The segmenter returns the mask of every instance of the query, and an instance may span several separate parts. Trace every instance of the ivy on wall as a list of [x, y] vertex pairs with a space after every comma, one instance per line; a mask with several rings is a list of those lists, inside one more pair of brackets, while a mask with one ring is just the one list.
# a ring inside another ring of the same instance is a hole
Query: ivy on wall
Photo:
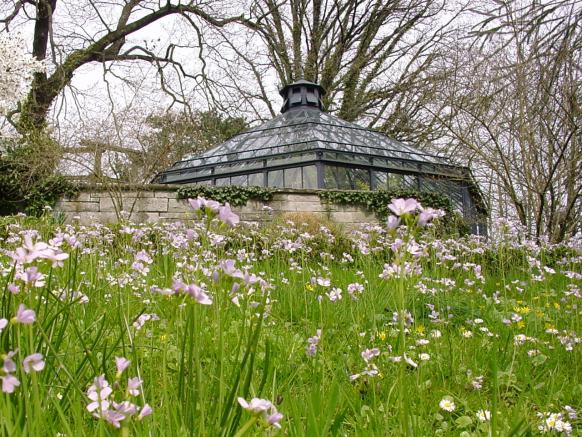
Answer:
[[245, 206], [248, 200], [269, 201], [273, 199], [274, 190], [270, 188], [252, 186], [248, 187], [242, 186], [218, 186], [197, 185], [193, 186], [182, 187], [177, 190], [177, 198], [184, 199], [200, 197], [214, 200], [223, 203], [227, 202], [233, 206]]
[[425, 207], [429, 207], [444, 210], [447, 215], [452, 215], [453, 210], [451, 202], [447, 197], [441, 194], [430, 192], [424, 192], [408, 189], [388, 189], [390, 190], [366, 191], [353, 191], [331, 190], [322, 191], [318, 193], [320, 198], [330, 203], [348, 205], [360, 205], [368, 210], [377, 214], [380, 219], [385, 219], [390, 213], [388, 206], [394, 198], [415, 198]]
[[[389, 215], [388, 204], [395, 198], [416, 198], [423, 206], [444, 210], [449, 216], [453, 210], [450, 200], [442, 194], [406, 189], [394, 189], [392, 190], [366, 191], [324, 190], [316, 192], [320, 199], [328, 203], [340, 204], [359, 205], [376, 214], [382, 219]], [[234, 206], [244, 206], [248, 200], [271, 201], [276, 190], [271, 188], [253, 186], [249, 187], [241, 186], [221, 186], [195, 185], [182, 187], [177, 190], [177, 197], [183, 199], [201, 197], [215, 200], [223, 203], [227, 202]]]

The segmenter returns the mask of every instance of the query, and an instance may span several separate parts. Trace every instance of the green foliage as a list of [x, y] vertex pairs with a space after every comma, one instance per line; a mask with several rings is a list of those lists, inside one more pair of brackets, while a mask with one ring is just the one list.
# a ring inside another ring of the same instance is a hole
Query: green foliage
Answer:
[[221, 187], [202, 185], [196, 185], [194, 186], [189, 186], [178, 189], [177, 193], [177, 197], [183, 199], [201, 197], [214, 200], [223, 203], [227, 202], [233, 206], [245, 206], [248, 200], [270, 201], [273, 198], [274, 190], [269, 188], [250, 186], [252, 187], [236, 186], [221, 186]]
[[20, 142], [12, 141], [4, 141], [0, 157], [0, 215], [12, 214], [22, 212], [34, 215], [40, 215], [45, 207], [54, 205], [58, 199], [64, 195], [72, 196], [77, 190], [61, 175], [54, 174], [54, 169], [58, 161], [58, 146], [45, 135], [36, 135]]
[[384, 219], [390, 214], [388, 207], [392, 199], [399, 198], [414, 198], [421, 202], [424, 206], [443, 210], [448, 214], [452, 214], [452, 205], [450, 201], [446, 196], [431, 192], [424, 192], [408, 189], [388, 189], [390, 190], [367, 191], [355, 191], [327, 190], [319, 193], [319, 197], [331, 203], [340, 204], [358, 204], [377, 214], [379, 218]]
[[453, 210], [452, 204], [449, 198], [444, 195], [438, 193], [421, 191], [410, 189], [387, 189], [389, 190], [366, 191], [355, 191], [329, 190], [318, 192], [320, 198], [330, 203], [339, 204], [361, 205], [370, 211], [376, 214], [380, 220], [385, 220], [390, 213], [388, 206], [394, 198], [415, 198], [425, 207], [444, 210], [446, 214], [439, 227], [436, 234], [443, 235], [468, 235], [470, 231], [469, 227], [462, 215]]
[[167, 155], [174, 160], [180, 159], [186, 154], [203, 152], [223, 142], [229, 138], [246, 130], [249, 126], [245, 119], [241, 117], [224, 116], [213, 110], [208, 111], [197, 111], [193, 113], [179, 112], [169, 112], [159, 115], [152, 115], [147, 118], [146, 123], [154, 131], [141, 139], [148, 150], [168, 149]]

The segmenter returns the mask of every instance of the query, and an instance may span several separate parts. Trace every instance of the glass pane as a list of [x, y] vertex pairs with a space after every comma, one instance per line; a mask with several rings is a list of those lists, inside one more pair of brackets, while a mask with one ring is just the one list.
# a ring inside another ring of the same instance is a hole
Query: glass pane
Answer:
[[248, 175], [248, 185], [251, 186], [263, 186], [264, 184], [264, 174], [262, 173], [254, 173]]
[[290, 188], [302, 188], [302, 182], [301, 167], [295, 168], [284, 169], [284, 175], [285, 187]]
[[384, 172], [374, 171], [373, 174], [374, 181], [375, 185], [375, 189], [378, 190], [386, 189], [388, 186], [388, 173]]
[[303, 169], [303, 188], [310, 189], [314, 189], [318, 188], [317, 177], [317, 166], [304, 166]]
[[283, 187], [283, 170], [274, 170], [276, 171], [272, 171], [268, 172], [268, 186], [271, 187]]
[[325, 165], [324, 178], [325, 188], [332, 188], [352, 190], [369, 190], [370, 185], [368, 169], [359, 169], [344, 167], [340, 167]]
[[361, 190], [370, 190], [369, 170], [364, 169], [347, 168], [347, 176], [350, 189]]
[[246, 175], [238, 175], [240, 176], [235, 176], [231, 177], [231, 185], [242, 186], [246, 186], [248, 183], [248, 176]]
[[405, 188], [414, 189], [418, 189], [418, 179], [416, 175], [404, 175], [403, 178], [403, 183]]
[[403, 175], [396, 173], [391, 173], [389, 174], [388, 175], [388, 187], [396, 189], [403, 188]]
[[220, 186], [230, 185], [230, 178], [226, 177], [228, 178], [219, 178], [215, 180], [215, 185]]

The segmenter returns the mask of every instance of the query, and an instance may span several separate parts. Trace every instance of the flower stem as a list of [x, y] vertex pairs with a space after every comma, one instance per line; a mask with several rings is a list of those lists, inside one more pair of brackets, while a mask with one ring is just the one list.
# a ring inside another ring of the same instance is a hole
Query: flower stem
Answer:
[[241, 437], [255, 424], [258, 419], [258, 416], [253, 416], [251, 419], [246, 422], [240, 430], [236, 433], [234, 437]]

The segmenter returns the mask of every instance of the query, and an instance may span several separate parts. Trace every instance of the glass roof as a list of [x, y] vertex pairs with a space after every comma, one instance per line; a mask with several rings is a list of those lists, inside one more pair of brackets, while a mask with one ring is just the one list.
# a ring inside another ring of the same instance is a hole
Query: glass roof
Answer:
[[322, 149], [351, 152], [390, 158], [403, 159], [446, 165], [446, 161], [440, 157], [420, 152], [414, 148], [392, 139], [380, 133], [366, 129], [356, 124], [345, 121], [326, 113], [315, 107], [304, 106], [290, 109], [258, 127], [233, 137], [222, 144], [204, 153], [187, 157], [173, 165], [172, 170], [182, 169], [229, 162], [234, 160], [251, 159], [259, 159], [278, 154], [305, 150]]

